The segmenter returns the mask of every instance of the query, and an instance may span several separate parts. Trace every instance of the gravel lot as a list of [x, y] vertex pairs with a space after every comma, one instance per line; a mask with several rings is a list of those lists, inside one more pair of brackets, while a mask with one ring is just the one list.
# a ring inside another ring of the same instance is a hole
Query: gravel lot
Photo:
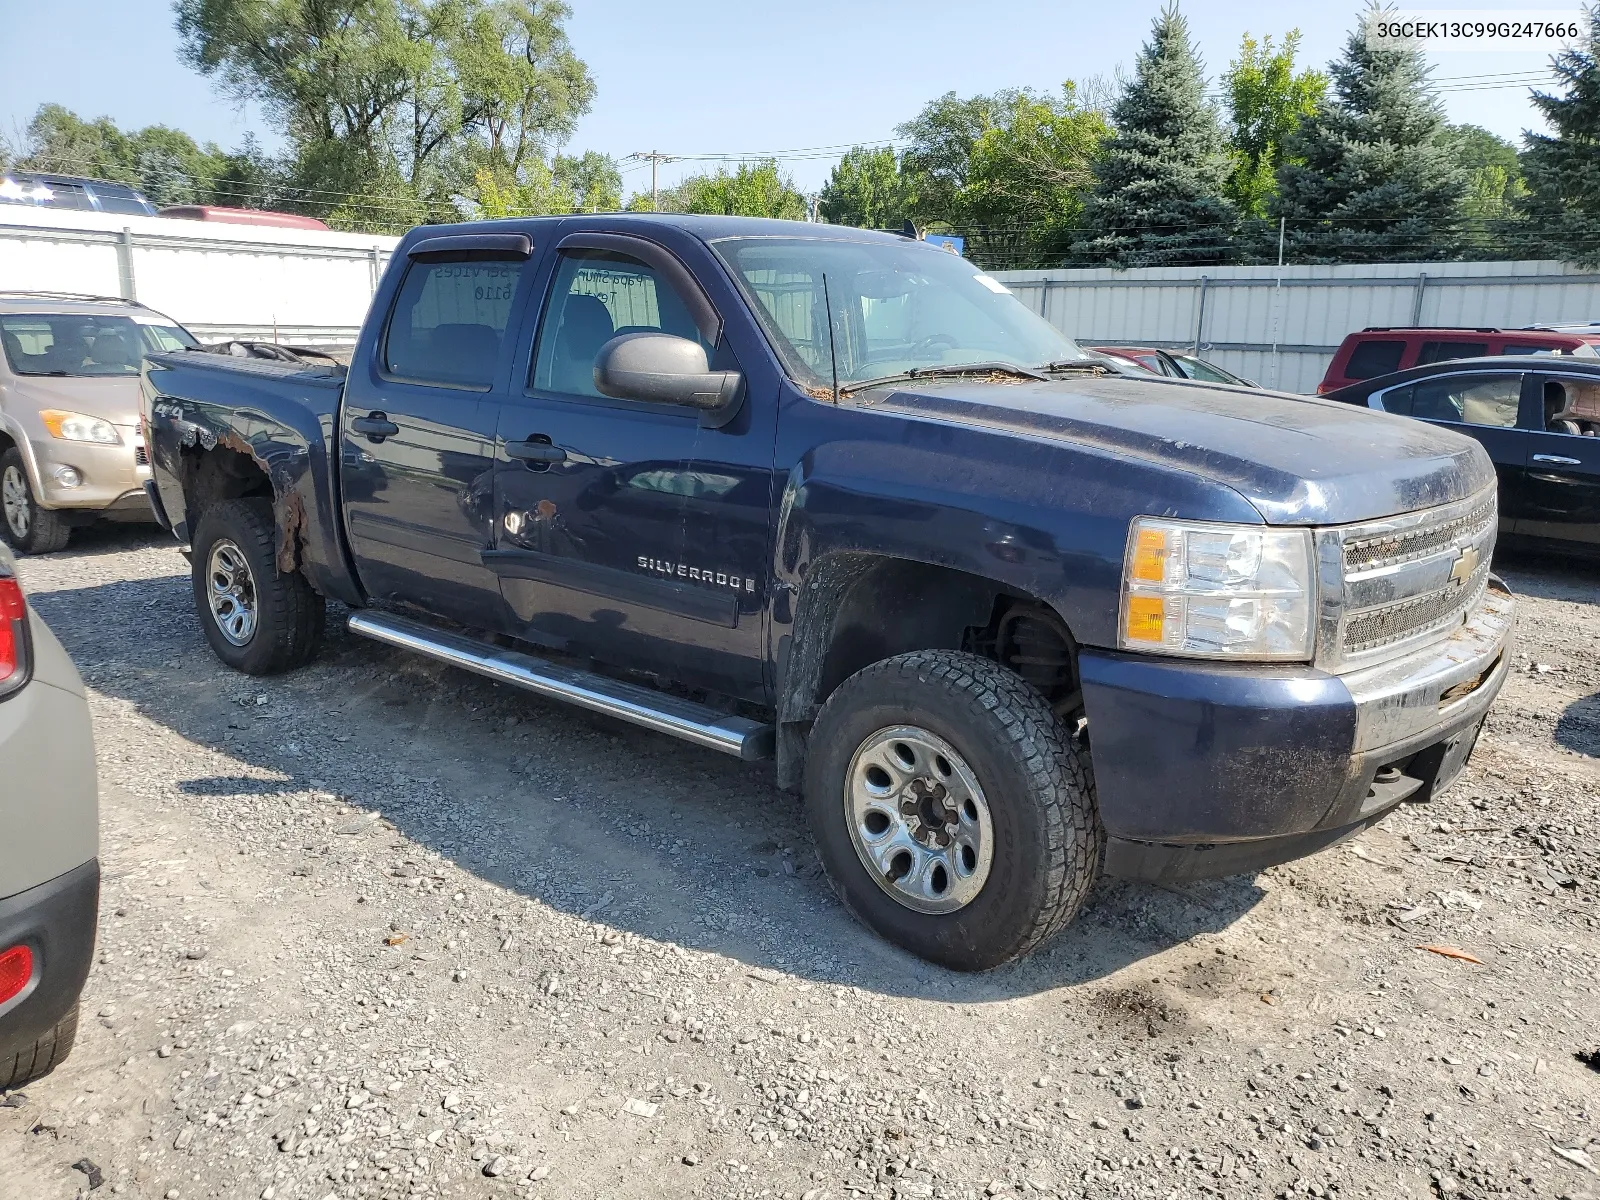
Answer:
[[[769, 771], [454, 673], [331, 629], [327, 653], [309, 670], [267, 681], [229, 674], [209, 654], [192, 613], [185, 560], [154, 531], [109, 529], [82, 534], [67, 553], [22, 563], [33, 602], [71, 650], [91, 688], [102, 783], [104, 884], [99, 947], [77, 1048], [63, 1068], [0, 1105], [0, 1192], [17, 1200], [74, 1196], [102, 1177], [100, 1195], [298, 1200], [368, 1196], [705, 1197], [1256, 1196], [1600, 1195], [1600, 1055], [1600, 962], [1600, 572], [1536, 560], [1502, 565], [1523, 602], [1516, 669], [1463, 782], [1439, 803], [1405, 808], [1358, 841], [1276, 870], [1178, 890], [1104, 883], [1074, 926], [1030, 961], [980, 977], [956, 976], [902, 955], [855, 926], [828, 894], [794, 800], [773, 790]], [[1418, 949], [1457, 946], [1481, 965]]]

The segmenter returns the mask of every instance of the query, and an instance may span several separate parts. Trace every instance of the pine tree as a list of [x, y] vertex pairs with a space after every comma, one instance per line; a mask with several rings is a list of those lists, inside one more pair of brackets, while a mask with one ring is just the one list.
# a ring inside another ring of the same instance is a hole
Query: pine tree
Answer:
[[1541, 243], [1541, 257], [1554, 253], [1582, 265], [1600, 265], [1600, 3], [1588, 9], [1589, 30], [1584, 44], [1557, 54], [1551, 66], [1566, 95], [1534, 93], [1534, 102], [1554, 130], [1554, 136], [1526, 133], [1522, 162], [1529, 193], [1521, 205]]
[[1223, 194], [1230, 170], [1228, 147], [1215, 108], [1206, 98], [1203, 67], [1189, 36], [1187, 23], [1175, 6], [1168, 6], [1155, 21], [1151, 37], [1139, 54], [1134, 76], [1112, 110], [1113, 135], [1106, 141], [1095, 168], [1096, 186], [1084, 210], [1086, 234], [1072, 250], [1075, 258], [1132, 267], [1213, 263], [1231, 258], [1236, 213]]
[[1459, 247], [1458, 222], [1467, 179], [1451, 153], [1442, 109], [1428, 77], [1430, 70], [1420, 50], [1367, 47], [1365, 19], [1347, 41], [1344, 56], [1330, 66], [1334, 91], [1288, 140], [1289, 161], [1279, 171], [1279, 192], [1273, 215], [1286, 219], [1286, 246], [1296, 262], [1426, 261], [1452, 256]]

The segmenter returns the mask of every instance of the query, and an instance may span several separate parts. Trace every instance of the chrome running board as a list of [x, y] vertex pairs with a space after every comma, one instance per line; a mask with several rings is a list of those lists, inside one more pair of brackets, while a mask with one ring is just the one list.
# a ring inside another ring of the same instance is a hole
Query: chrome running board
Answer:
[[551, 698], [567, 702], [750, 761], [772, 757], [775, 727], [650, 689], [548, 661], [389, 613], [365, 611], [353, 613], [348, 620], [349, 631]]

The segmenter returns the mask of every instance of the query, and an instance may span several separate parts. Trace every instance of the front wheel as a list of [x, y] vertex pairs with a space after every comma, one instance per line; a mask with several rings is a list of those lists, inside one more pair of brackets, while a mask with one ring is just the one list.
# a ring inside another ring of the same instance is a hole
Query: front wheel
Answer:
[[195, 604], [207, 640], [220, 660], [245, 674], [268, 675], [289, 670], [309, 662], [320, 646], [325, 618], [325, 603], [299, 572], [280, 573], [275, 559], [275, 530], [270, 504], [261, 497], [227, 500], [205, 511], [198, 523], [190, 557]]
[[986, 970], [1030, 953], [1072, 920], [1098, 877], [1104, 841], [1087, 760], [1074, 748], [1043, 696], [1011, 671], [976, 655], [940, 650], [908, 653], [871, 665], [842, 683], [825, 704], [811, 732], [805, 803], [824, 866], [845, 906], [873, 931], [919, 956], [958, 970]]
[[50, 553], [64, 549], [70, 537], [71, 528], [60, 513], [40, 507], [30, 484], [21, 451], [13, 446], [0, 455], [0, 532], [7, 544], [19, 553], [30, 554]]

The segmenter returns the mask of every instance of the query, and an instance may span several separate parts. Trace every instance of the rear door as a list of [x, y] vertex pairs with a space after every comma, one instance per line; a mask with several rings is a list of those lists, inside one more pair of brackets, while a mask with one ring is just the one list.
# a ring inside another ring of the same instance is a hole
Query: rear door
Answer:
[[1380, 391], [1371, 398], [1372, 406], [1446, 427], [1475, 438], [1483, 445], [1495, 465], [1499, 486], [1499, 529], [1511, 534], [1526, 505], [1526, 430], [1518, 427], [1523, 406], [1524, 376], [1522, 372], [1479, 371], [1437, 375]]
[[1530, 430], [1526, 435], [1526, 504], [1514, 531], [1520, 535], [1569, 543], [1590, 550], [1600, 548], [1600, 376], [1551, 374], [1531, 374]]
[[695, 410], [600, 395], [593, 380], [596, 355], [613, 336], [658, 330], [701, 343], [714, 370], [741, 369], [722, 333], [722, 319], [686, 266], [663, 246], [636, 236], [582, 232], [562, 240], [541, 314], [531, 331], [527, 372], [501, 409], [494, 491], [497, 543], [489, 557], [521, 638], [749, 699], [764, 697], [762, 625], [772, 551], [771, 503], [776, 405], [754, 403], [748, 393], [737, 416], [721, 428], [707, 427]]
[[505, 623], [497, 578], [480, 557], [493, 542], [492, 496], [495, 428], [505, 396], [513, 348], [506, 336], [532, 245], [523, 235], [461, 235], [422, 240], [413, 247], [388, 317], [371, 354], [353, 368], [341, 409], [341, 483], [346, 523], [360, 580], [373, 599], [415, 605], [473, 626], [493, 629]]

